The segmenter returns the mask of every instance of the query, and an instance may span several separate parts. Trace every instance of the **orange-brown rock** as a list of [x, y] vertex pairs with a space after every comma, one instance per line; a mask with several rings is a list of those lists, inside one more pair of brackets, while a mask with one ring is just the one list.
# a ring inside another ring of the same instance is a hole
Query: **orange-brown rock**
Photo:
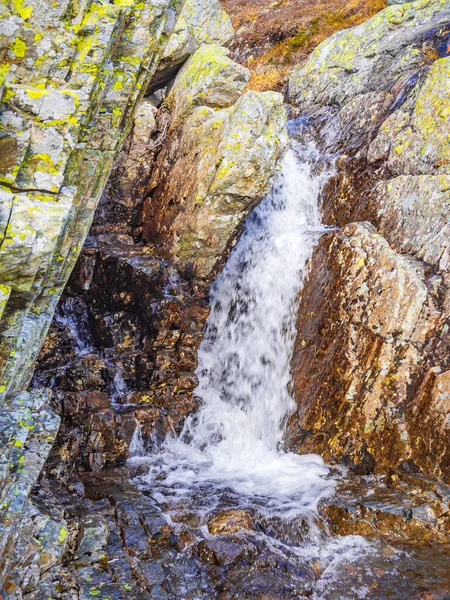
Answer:
[[302, 292], [297, 322], [297, 338], [294, 352], [293, 373], [297, 413], [291, 420], [289, 434], [301, 451], [321, 452], [327, 460], [343, 460], [361, 472], [383, 471], [411, 458], [414, 449], [408, 431], [410, 421], [406, 403], [411, 401], [415, 381], [424, 359], [421, 352], [437, 325], [440, 315], [424, 282], [421, 264], [395, 253], [371, 225], [362, 223], [348, 225], [340, 231], [325, 235], [316, 249], [311, 264], [310, 275]]
[[250, 514], [242, 510], [227, 510], [216, 515], [208, 522], [208, 529], [210, 533], [214, 535], [223, 534], [233, 534], [243, 529], [252, 530], [254, 526], [253, 520]]
[[443, 371], [441, 367], [437, 366], [432, 368], [426, 373], [421, 386], [413, 402], [407, 407], [406, 412], [408, 419], [408, 434], [411, 440], [412, 452], [418, 466], [425, 472], [443, 476], [446, 481], [450, 481], [450, 370]]
[[407, 473], [398, 471], [387, 477], [371, 477], [370, 484], [368, 478], [355, 476], [343, 479], [338, 485], [334, 497], [324, 502], [318, 511], [326, 519], [331, 535], [361, 535], [365, 537], [383, 539], [389, 542], [397, 542], [401, 540], [439, 541], [448, 543], [450, 536], [450, 518], [449, 513], [450, 487], [424, 477], [417, 473]]
[[225, 539], [209, 539], [207, 540], [202, 540], [197, 547], [200, 560], [205, 563], [209, 563], [227, 566], [237, 563], [246, 557], [246, 550], [245, 546], [237, 542]]
[[321, 451], [328, 460], [344, 461], [359, 472], [388, 472], [398, 466], [420, 469], [427, 475], [450, 478], [447, 445], [448, 386], [446, 374], [450, 367], [449, 300], [450, 265], [448, 249], [449, 211], [449, 159], [446, 133], [449, 127], [448, 96], [450, 81], [448, 38], [449, 7], [447, 2], [421, 0], [411, 3], [396, 3], [359, 27], [342, 32], [325, 41], [290, 77], [289, 96], [299, 112], [306, 112], [324, 149], [339, 153], [336, 177], [331, 180], [323, 195], [324, 222], [344, 229], [325, 235], [315, 249], [300, 303], [293, 366], [298, 413], [290, 421], [289, 434], [299, 449]]

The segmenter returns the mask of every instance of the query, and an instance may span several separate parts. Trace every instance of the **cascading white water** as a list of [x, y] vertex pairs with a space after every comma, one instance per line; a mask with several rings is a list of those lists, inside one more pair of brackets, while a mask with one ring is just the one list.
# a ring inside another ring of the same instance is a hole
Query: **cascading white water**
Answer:
[[283, 162], [281, 174], [272, 191], [247, 220], [245, 231], [211, 290], [211, 310], [204, 339], [199, 349], [198, 384], [197, 394], [204, 403], [198, 413], [188, 418], [180, 438], [168, 439], [160, 453], [147, 458], [151, 472], [143, 479], [150, 485], [154, 498], [165, 503], [194, 496], [208, 495], [208, 502], [222, 490], [237, 495], [240, 504], [264, 506], [274, 513], [306, 514], [315, 510], [317, 503], [332, 487], [327, 468], [319, 456], [285, 453], [281, 447], [286, 419], [295, 408], [289, 389], [290, 379], [290, 360], [294, 341], [296, 304], [306, 267], [320, 228], [319, 194], [328, 173], [313, 174], [312, 165], [318, 156], [313, 148], [301, 149], [294, 143]]
[[130, 443], [129, 450], [130, 457], [141, 457], [145, 455], [145, 446], [142, 434], [142, 427], [140, 422], [136, 418], [136, 426]]

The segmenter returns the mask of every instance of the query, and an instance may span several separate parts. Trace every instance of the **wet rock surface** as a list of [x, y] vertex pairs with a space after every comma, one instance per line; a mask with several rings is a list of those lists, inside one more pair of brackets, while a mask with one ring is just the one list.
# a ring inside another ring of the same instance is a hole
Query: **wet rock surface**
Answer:
[[[0, 311], [5, 308], [5, 350], [27, 348], [6, 362], [23, 383], [32, 370], [21, 368], [35, 351], [81, 245], [102, 192], [91, 233], [68, 283], [42, 350], [32, 390], [6, 398], [7, 419], [2, 418], [1, 493], [3, 597], [36, 599], [145, 598], [197, 600], [332, 598], [445, 598], [449, 588], [449, 489], [429, 475], [448, 478], [447, 423], [448, 403], [447, 324], [447, 141], [439, 132], [447, 123], [447, 25], [450, 17], [446, 3], [420, 0], [379, 16], [361, 32], [341, 34], [317, 51], [290, 84], [291, 98], [313, 123], [327, 150], [344, 152], [323, 203], [327, 222], [342, 227], [323, 236], [312, 259], [311, 273], [300, 298], [293, 372], [298, 413], [290, 420], [288, 444], [299, 451], [320, 451], [327, 459], [346, 463], [355, 474], [341, 475], [335, 495], [322, 503], [317, 517], [292, 520], [224, 505], [204, 514], [193, 501], [182, 501], [168, 520], [152, 497], [130, 481], [145, 472], [145, 462], [129, 471], [123, 466], [127, 458], [157, 449], [168, 434], [179, 433], [187, 416], [199, 407], [195, 397], [197, 353], [208, 311], [208, 288], [239, 233], [243, 219], [269, 188], [287, 144], [281, 96], [271, 93], [243, 92], [249, 74], [219, 46], [203, 46], [185, 63], [158, 112], [153, 98], [137, 102], [138, 94], [129, 96], [129, 69], [117, 58], [106, 104], [91, 103], [89, 161], [102, 172], [83, 171], [83, 202], [76, 206], [62, 186], [50, 219], [40, 213], [28, 222], [37, 198], [26, 187], [43, 183], [51, 208], [59, 174], [29, 167], [29, 160], [37, 158], [33, 141], [10, 191], [29, 195], [16, 204], [6, 197], [0, 219], [7, 234], [11, 223], [34, 229], [26, 239], [28, 262], [14, 232], [3, 246], [6, 283], [0, 286]], [[152, 34], [166, 36], [175, 24], [174, 12], [118, 2], [80, 17], [82, 37], [103, 33], [87, 54], [83, 83], [114, 49], [148, 34], [148, 20], [139, 21], [138, 10], [152, 21]], [[229, 23], [217, 4], [186, 3], [155, 84], [157, 90], [175, 75], [171, 71], [203, 42], [229, 42]], [[30, 111], [38, 121], [73, 134], [68, 108], [72, 94], [30, 92], [13, 82], [3, 97], [20, 114]], [[84, 214], [70, 222], [70, 249], [55, 288], [49, 257], [58, 245], [53, 242], [67, 215]], [[36, 66], [25, 51], [25, 67], [20, 66], [22, 31], [7, 43], [14, 70], [27, 81]], [[14, 3], [12, 26], [29, 20], [35, 7]], [[106, 191], [102, 191], [117, 147], [130, 129]], [[129, 101], [137, 108], [134, 122], [117, 113]], [[197, 22], [210, 13], [216, 26], [199, 34]], [[41, 303], [41, 287], [52, 296], [50, 304]], [[98, 118], [99, 133], [94, 122], [94, 105], [103, 107]], [[53, 398], [39, 390], [53, 388]], [[147, 76], [139, 84], [149, 90]]]
[[297, 325], [298, 337], [293, 362], [293, 375], [299, 410], [292, 420], [297, 430], [299, 447], [324, 452], [328, 460], [349, 461], [349, 465], [363, 473], [381, 472], [409, 457], [406, 418], [401, 398], [407, 389], [420, 358], [417, 347], [425, 344], [438, 313], [421, 278], [421, 266], [395, 253], [370, 224], [352, 224], [322, 238], [314, 254], [311, 266], [315, 274], [314, 281], [309, 282], [302, 294]]
[[[108, 519], [110, 534], [101, 560], [88, 571], [86, 589], [112, 590], [113, 597], [125, 591], [146, 597], [143, 590], [169, 598], [263, 598], [272, 597], [282, 599], [325, 597], [330, 598], [421, 598], [425, 591], [432, 598], [441, 598], [448, 586], [448, 531], [437, 532], [430, 516], [432, 489], [442, 500], [446, 493], [445, 488], [435, 488], [433, 482], [417, 476], [394, 476], [389, 480], [363, 477], [342, 479], [335, 496], [320, 507], [320, 514], [334, 538], [322, 537], [323, 546], [312, 543], [310, 523], [256, 523], [256, 531], [242, 530], [238, 533], [205, 536], [203, 519], [194, 524], [188, 512], [195, 506], [180, 507], [180, 520], [168, 527], [157, 507], [128, 483], [129, 473], [114, 471], [83, 476], [90, 509], [105, 513], [104, 496], [114, 507], [114, 518]], [[371, 543], [361, 546], [357, 537], [351, 539], [356, 546], [344, 548], [340, 536], [358, 533], [358, 528]], [[126, 587], [121, 592], [111, 583], [109, 588], [105, 582], [105, 570], [117, 585], [117, 573], [128, 577]], [[298, 530], [303, 530], [304, 552], [294, 553], [290, 544], [297, 540]], [[111, 543], [119, 526], [123, 551]], [[285, 544], [272, 545], [281, 534], [277, 527], [284, 528]], [[147, 543], [142, 538], [142, 526], [151, 535]], [[101, 578], [96, 570], [100, 565], [103, 571]], [[138, 520], [133, 517], [136, 511], [141, 515]], [[130, 572], [122, 562], [132, 566]], [[77, 564], [78, 571], [87, 568]], [[422, 541], [410, 542], [413, 537]], [[423, 533], [428, 532], [429, 542]]]
[[379, 538], [394, 542], [399, 540], [408, 541], [432, 542], [440, 541], [448, 544], [450, 532], [450, 524], [448, 520], [448, 504], [450, 487], [419, 474], [399, 470], [387, 476], [376, 477], [364, 476], [345, 478], [337, 487], [335, 497], [331, 502], [325, 502], [319, 512], [323, 516], [334, 535], [362, 535], [369, 538]]
[[254, 529], [254, 524], [251, 515], [241, 510], [230, 510], [216, 515], [208, 522], [208, 530], [212, 535], [221, 534], [231, 534], [236, 533], [242, 529], [246, 529], [250, 530]]
[[[142, 227], [169, 214], [187, 222], [194, 211], [189, 203], [180, 203], [175, 210], [163, 207], [142, 219], [142, 207], [153, 202], [151, 182], [169, 177], [173, 185], [195, 187], [195, 182], [179, 166], [167, 163], [163, 174], [159, 155], [170, 149], [175, 157], [180, 135], [200, 149], [206, 142], [184, 123], [192, 111], [184, 80], [171, 91], [171, 101], [158, 111], [147, 98], [138, 103], [133, 124], [99, 204], [90, 235], [59, 304], [54, 323], [44, 343], [32, 386], [36, 391], [47, 386], [54, 391], [50, 404], [60, 427], [40, 478], [30, 498], [33, 509], [32, 527], [37, 540], [47, 536], [42, 552], [24, 540], [16, 544], [19, 554], [25, 546], [27, 551], [11, 566], [5, 580], [5, 593], [26, 594], [30, 598], [142, 598], [197, 597], [194, 585], [185, 589], [183, 571], [172, 568], [182, 544], [163, 518], [159, 509], [129, 482], [129, 473], [121, 469], [129, 455], [156, 450], [168, 434], [179, 433], [187, 415], [197, 408], [195, 397], [197, 350], [208, 313], [207, 297], [213, 266], [224, 258], [247, 212], [266, 192], [286, 147], [285, 115], [280, 96], [273, 94], [240, 96], [247, 77], [244, 69], [226, 58], [226, 49], [213, 46], [220, 69], [190, 71], [199, 84], [197, 110], [207, 110], [215, 123], [227, 118], [231, 123], [214, 134], [226, 160], [226, 140], [247, 122], [249, 130], [241, 157], [256, 140], [261, 151], [248, 162], [259, 170], [254, 184], [241, 178], [251, 176], [231, 167], [220, 196], [226, 203], [227, 185], [240, 209], [230, 206], [225, 234], [216, 223], [211, 228], [212, 233], [219, 227], [221, 244], [208, 250], [209, 269], [198, 274], [203, 244], [195, 242], [195, 254], [180, 257], [142, 239]], [[238, 564], [241, 554], [239, 543], [234, 548], [221, 541], [215, 551], [221, 563]], [[201, 566], [188, 554], [186, 568], [203, 573]], [[188, 160], [202, 175], [200, 158], [194, 152]], [[47, 456], [33, 472], [33, 486]], [[214, 195], [204, 197], [207, 206]], [[160, 554], [166, 562], [158, 564]], [[194, 91], [194, 81], [187, 81]], [[30, 494], [30, 485], [23, 498]]]
[[298, 410], [289, 427], [292, 442], [300, 451], [313, 448], [331, 460], [343, 461], [359, 473], [387, 472], [393, 468], [412, 468], [428, 476], [443, 477], [447, 482], [448, 456], [443, 434], [448, 412], [445, 383], [448, 366], [448, 285], [447, 244], [444, 239], [447, 228], [448, 126], [447, 72], [450, 14], [447, 2], [420, 1], [393, 5], [355, 29], [339, 33], [320, 45], [290, 77], [289, 96], [329, 152], [338, 152], [337, 175], [330, 182], [323, 199], [325, 223], [342, 228], [323, 236], [311, 260], [311, 274], [301, 295], [293, 367], [295, 394]]
[[[138, 250], [126, 247], [122, 249], [102, 247], [84, 250], [83, 259], [92, 261], [92, 277], [87, 283], [82, 261], [75, 270], [69, 287], [74, 296], [66, 295], [61, 304], [61, 319], [56, 322], [42, 351], [40, 365], [35, 378], [36, 385], [52, 385], [64, 416], [57, 443], [48, 464], [55, 474], [76, 468], [99, 470], [106, 466], [124, 463], [138, 420], [142, 425], [143, 440], [150, 447], [163, 439], [168, 431], [180, 431], [184, 419], [195, 407], [193, 392], [195, 385], [196, 348], [201, 339], [201, 329], [208, 313], [202, 289], [193, 288], [162, 260]], [[80, 351], [73, 334], [79, 331], [80, 323], [86, 325], [91, 343]], [[73, 306], [80, 307], [81, 316], [72, 313], [68, 321], [63, 312]]]
[[95, 596], [102, 598], [139, 598], [168, 597], [161, 587], [165, 578], [162, 567], [158, 563], [158, 559], [169, 545], [170, 535], [167, 524], [159, 511], [129, 483], [127, 471], [112, 470], [101, 474], [88, 474], [79, 481], [67, 487], [52, 481], [44, 481], [35, 489], [35, 496], [43, 502], [48, 502], [49, 495], [55, 494], [70, 519], [69, 543], [64, 562], [47, 570], [42, 577], [38, 588], [31, 591], [25, 598], [91, 598]]

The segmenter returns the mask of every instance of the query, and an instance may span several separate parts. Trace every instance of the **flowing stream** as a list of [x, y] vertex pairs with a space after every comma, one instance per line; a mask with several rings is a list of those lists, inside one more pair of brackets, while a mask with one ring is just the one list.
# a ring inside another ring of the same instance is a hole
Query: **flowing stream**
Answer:
[[[198, 356], [199, 410], [187, 419], [181, 435], [147, 440], [137, 419], [128, 462], [135, 481], [149, 500], [130, 490], [129, 494], [141, 504], [126, 505], [129, 529], [137, 532], [126, 538], [131, 548], [136, 544], [135, 567], [147, 568], [146, 581], [165, 582], [152, 597], [164, 600], [251, 600], [349, 600], [390, 598], [400, 579], [403, 591], [392, 598], [416, 598], [424, 577], [434, 577], [428, 566], [434, 560], [428, 547], [419, 548], [413, 557], [408, 546], [386, 544], [374, 536], [336, 535], [337, 531], [354, 531], [351, 524], [346, 530], [345, 511], [359, 505], [346, 502], [362, 491], [372, 512], [380, 506], [395, 519], [405, 512], [401, 503], [373, 495], [375, 482], [370, 476], [342, 487], [346, 480], [335, 467], [332, 471], [318, 455], [299, 455], [286, 451], [283, 443], [287, 419], [296, 409], [291, 393], [290, 365], [294, 342], [297, 306], [309, 258], [324, 229], [320, 220], [320, 193], [333, 171], [333, 158], [321, 156], [314, 145], [293, 138], [279, 177], [271, 192], [247, 219], [245, 230], [211, 289], [211, 310]], [[88, 314], [83, 299], [67, 298], [55, 320], [79, 358], [95, 356], [94, 337], [90, 335]], [[126, 405], [128, 387], [122, 359], [110, 356], [103, 361], [112, 406], [117, 413], [132, 416], [133, 405]], [[66, 369], [76, 368], [73, 353], [68, 353], [69, 363], [56, 367], [56, 380], [51, 368], [37, 384], [57, 386], [59, 376], [64, 383]], [[444, 582], [449, 577], [446, 556], [441, 551], [431, 569], [442, 569]], [[238, 527], [224, 532], [211, 525], [220, 522], [238, 522]], [[336, 509], [344, 527], [335, 531], [336, 517], [326, 521], [329, 509]], [[152, 528], [154, 514], [163, 527]], [[360, 521], [373, 528], [362, 512]], [[161, 511], [170, 525], [167, 529]], [[150, 546], [151, 562], [146, 558]], [[173, 289], [169, 281], [167, 295]]]
[[168, 439], [159, 454], [133, 460], [148, 462], [149, 472], [140, 482], [150, 487], [154, 498], [176, 511], [185, 499], [196, 497], [197, 510], [207, 512], [221, 505], [225, 493], [228, 504], [262, 508], [267, 514], [289, 516], [314, 514], [318, 501], [333, 490], [333, 480], [329, 476], [328, 469], [319, 456], [288, 453], [283, 450], [283, 436], [287, 417], [296, 409], [290, 391], [290, 362], [295, 334], [295, 317], [298, 295], [314, 245], [322, 231], [319, 204], [320, 192], [330, 170], [320, 165], [321, 158], [313, 146], [306, 147], [294, 142], [283, 162], [281, 174], [272, 191], [249, 217], [243, 235], [211, 289], [211, 308], [204, 339], [199, 349], [198, 386], [197, 393], [202, 402], [200, 411], [187, 419], [181, 436]]
[[[245, 548], [257, 548], [257, 561], [226, 578], [225, 587], [230, 586], [244, 598], [242, 589], [266, 590], [271, 598], [304, 598], [300, 591], [309, 588], [308, 597], [322, 599], [324, 591], [331, 582], [339, 589], [343, 565], [355, 564], [363, 555], [372, 555], [372, 546], [359, 536], [330, 537], [318, 511], [318, 503], [333, 494], [337, 480], [318, 455], [299, 455], [284, 451], [283, 440], [287, 418], [295, 411], [295, 404], [290, 392], [291, 382], [290, 363], [295, 337], [296, 310], [308, 260], [319, 237], [325, 231], [320, 218], [320, 193], [332, 170], [332, 162], [319, 154], [314, 146], [292, 140], [290, 149], [283, 162], [281, 174], [271, 192], [248, 218], [244, 232], [211, 290], [211, 311], [199, 352], [197, 393], [202, 403], [199, 411], [188, 418], [180, 436], [166, 439], [159, 452], [145, 456], [138, 427], [133, 443], [134, 457], [128, 462], [139, 470], [136, 479], [142, 490], [158, 504], [179, 536], [187, 535], [195, 555], [196, 539], [209, 538], [208, 523], [218, 513], [238, 509], [252, 516], [254, 531], [240, 531], [238, 538]], [[183, 576], [177, 593], [180, 597], [200, 599], [216, 597], [217, 589], [206, 582], [199, 582], [197, 572], [195, 588], [190, 588], [189, 577]], [[320, 564], [321, 579], [311, 587], [303, 577], [315, 578], [311, 569]], [[358, 589], [355, 597], [365, 597], [364, 590]]]

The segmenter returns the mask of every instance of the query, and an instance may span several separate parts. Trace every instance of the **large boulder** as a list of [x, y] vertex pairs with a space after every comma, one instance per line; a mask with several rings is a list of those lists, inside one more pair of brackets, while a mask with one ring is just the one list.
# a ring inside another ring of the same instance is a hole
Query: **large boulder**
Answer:
[[[323, 206], [325, 222], [345, 228], [323, 238], [312, 257], [311, 272], [302, 294], [297, 324], [298, 332], [293, 363], [298, 415], [291, 420], [290, 432], [299, 449], [314, 448], [333, 460], [344, 460], [362, 472], [383, 471], [403, 465], [449, 479], [450, 457], [444, 441], [450, 407], [446, 374], [450, 367], [450, 343], [446, 324], [450, 316], [448, 242], [450, 157], [449, 152], [450, 106], [448, 101], [450, 78], [449, 35], [450, 5], [439, 0], [419, 0], [409, 3], [392, 5], [361, 26], [336, 34], [319, 46], [305, 63], [292, 74], [288, 92], [298, 111], [307, 114], [325, 151], [339, 151], [338, 172], [324, 193]], [[355, 221], [366, 221], [369, 225], [350, 224]]]
[[60, 420], [48, 407], [50, 400], [48, 393], [24, 392], [30, 381], [36, 358], [52, 319], [58, 301], [81, 250], [114, 161], [131, 126], [135, 109], [154, 74], [181, 7], [176, 0], [147, 1], [117, 0], [110, 2], [81, 1], [13, 0], [0, 5], [0, 45], [2, 56], [0, 95], [0, 319], [0, 433], [2, 444], [0, 472], [1, 506], [0, 513], [0, 594], [20, 595], [38, 587], [40, 574], [60, 562], [68, 544], [66, 523], [59, 508], [50, 512], [30, 500], [31, 491], [38, 479], [57, 433]]
[[[405, 112], [411, 112], [410, 101], [414, 101], [418, 91], [422, 88], [429, 69], [438, 58], [445, 58], [448, 54], [448, 32], [446, 28], [450, 19], [450, 8], [447, 2], [440, 0], [419, 0], [402, 5], [397, 4], [387, 8], [371, 19], [356, 28], [339, 32], [318, 46], [305, 63], [294, 70], [290, 76], [288, 90], [289, 99], [299, 110], [311, 112], [327, 119], [322, 124], [320, 133], [327, 144], [337, 146], [342, 143], [346, 151], [364, 147], [370, 137], [376, 133], [387, 116], [403, 107]], [[446, 70], [444, 66], [433, 66], [435, 76]], [[398, 132], [404, 126], [397, 118], [394, 124]], [[428, 88], [433, 83], [429, 79]], [[434, 93], [441, 94], [436, 88]], [[429, 112], [431, 108], [423, 107]]]
[[201, 47], [182, 68], [167, 99], [171, 111], [172, 125], [170, 140], [159, 156], [150, 186], [153, 191], [144, 203], [141, 215], [141, 230], [147, 243], [158, 243], [172, 256], [184, 263], [194, 263], [198, 275], [205, 277], [223, 260], [239, 232], [245, 216], [269, 190], [279, 163], [288, 146], [285, 112], [281, 95], [270, 92], [243, 92], [248, 76], [248, 71], [228, 58], [226, 49], [214, 45]]
[[223, 9], [218, 0], [186, 0], [173, 32], [166, 47], [160, 68], [165, 68], [182, 63], [202, 45], [207, 44], [218, 44], [223, 46], [231, 42], [234, 36], [234, 30], [227, 12]]
[[297, 335], [293, 363], [293, 379], [298, 411], [289, 431], [299, 448], [322, 453], [327, 460], [342, 460], [362, 472], [380, 471], [410, 457], [403, 402], [412, 381], [415, 368], [423, 359], [419, 349], [423, 346], [433, 324], [434, 305], [422, 280], [421, 266], [394, 252], [372, 226], [366, 223], [348, 225], [338, 232], [323, 237], [313, 255], [309, 277], [302, 292], [297, 321]]
[[170, 108], [171, 116], [171, 130], [180, 123], [181, 119], [188, 117], [193, 113], [194, 109], [200, 106], [215, 108], [221, 108], [230, 106], [236, 102], [241, 95], [249, 77], [249, 73], [247, 69], [229, 58], [230, 51], [220, 45], [204, 45], [190, 58], [180, 71], [170, 92], [167, 97], [166, 101]]
[[177, 16], [178, 4], [172, 0], [164, 0], [158, 3], [117, 0], [111, 3], [83, 2], [6, 2], [0, 8], [2, 24], [0, 43], [4, 57], [5, 80], [2, 89], [1, 109], [0, 180], [3, 186], [0, 214], [1, 284], [7, 299], [0, 328], [0, 396], [26, 388], [32, 373], [33, 364], [61, 293], [79, 254], [117, 153], [132, 123], [135, 106], [151, 80]]
[[447, 25], [450, 18], [450, 8], [445, 0], [417, 0], [403, 5], [397, 4], [389, 7], [357, 27], [339, 32], [318, 46], [305, 63], [294, 70], [289, 79], [289, 95], [292, 102], [298, 106], [308, 107], [312, 105], [337, 105], [340, 109], [357, 96], [389, 89], [401, 75], [418, 68], [426, 62], [431, 62], [438, 57], [439, 51], [431, 52], [433, 37], [439, 28]]

